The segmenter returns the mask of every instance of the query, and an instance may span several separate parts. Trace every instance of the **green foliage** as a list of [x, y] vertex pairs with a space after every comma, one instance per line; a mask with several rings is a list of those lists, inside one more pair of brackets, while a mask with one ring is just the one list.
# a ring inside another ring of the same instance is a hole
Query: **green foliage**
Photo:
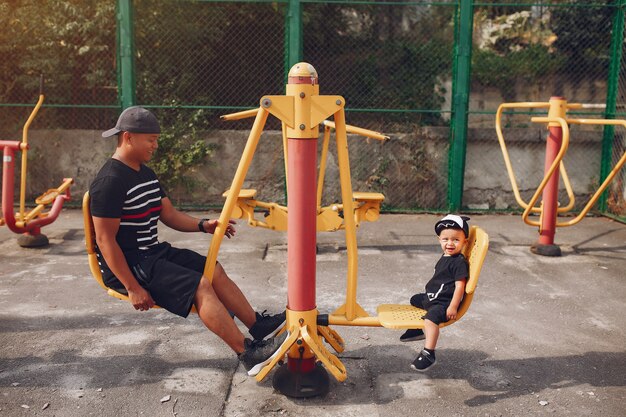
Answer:
[[612, 1], [604, 0], [596, 3], [598, 7], [557, 7], [541, 9], [541, 13], [537, 15], [538, 7], [492, 7], [482, 8], [475, 14], [475, 32], [479, 38], [474, 48], [472, 69], [473, 79], [482, 85], [498, 88], [506, 101], [516, 100], [515, 87], [518, 82], [535, 82], [543, 78], [558, 75], [561, 82], [570, 82], [575, 85], [583, 80], [606, 79], [610, 53], [609, 48], [611, 36], [612, 18], [615, 8], [611, 7]]
[[453, 38], [453, 7], [441, 7], [387, 6], [382, 3], [371, 5], [352, 5], [348, 4], [313, 4], [305, 6], [303, 17], [304, 47], [304, 59], [314, 65], [321, 77], [320, 82], [326, 92], [343, 94], [350, 108], [417, 109], [436, 110], [432, 113], [417, 114], [393, 113], [378, 114], [372, 113], [350, 114], [351, 122], [378, 126], [384, 118], [385, 128], [394, 125], [394, 129], [425, 124], [437, 124], [442, 120], [438, 111], [443, 104], [447, 92], [443, 85], [444, 81], [451, 78], [451, 70]]
[[36, 0], [0, 1], [0, 57], [0, 101], [29, 103], [38, 95], [38, 74], [43, 73], [46, 79], [46, 94], [49, 98], [48, 102], [80, 104], [85, 103], [115, 104], [116, 100], [115, 55], [115, 2], [91, 0], [51, 0], [43, 2]]
[[552, 29], [557, 36], [554, 46], [557, 51], [565, 57], [564, 69], [575, 67], [581, 74], [594, 74], [598, 78], [606, 78], [610, 57], [610, 44], [612, 24], [612, 16], [616, 9], [607, 6], [613, 4], [613, 0], [604, 0], [605, 6], [590, 8], [577, 7], [567, 8], [558, 8], [552, 11], [551, 22]]
[[257, 105], [262, 94], [279, 92], [283, 90], [283, 12], [270, 3], [220, 3], [166, 0], [135, 0], [134, 5], [137, 95], [138, 102], [149, 104], [159, 104], [173, 100], [182, 104], [205, 105], [229, 105], [250, 106]]
[[487, 49], [479, 49], [474, 52], [472, 58], [472, 72], [474, 80], [485, 86], [498, 88], [507, 102], [515, 99], [515, 86], [517, 81], [529, 82], [553, 74], [562, 64], [563, 58], [550, 52], [547, 46], [534, 44], [522, 49], [510, 52], [504, 56]]
[[178, 200], [183, 195], [193, 190], [197, 184], [191, 176], [199, 165], [206, 162], [216, 149], [216, 145], [205, 143], [199, 134], [206, 129], [206, 115], [204, 110], [195, 110], [189, 116], [181, 111], [172, 112], [168, 110], [169, 116], [160, 117], [160, 121], [162, 132], [159, 139], [159, 147], [150, 165], [161, 180], [166, 190]]

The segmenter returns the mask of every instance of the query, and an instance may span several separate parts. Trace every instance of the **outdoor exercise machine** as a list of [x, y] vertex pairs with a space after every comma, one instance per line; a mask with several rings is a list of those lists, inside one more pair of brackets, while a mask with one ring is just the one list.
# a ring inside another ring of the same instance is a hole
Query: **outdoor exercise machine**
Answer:
[[[225, 194], [226, 199], [208, 252], [204, 276], [212, 278], [219, 250], [230, 218], [246, 218], [249, 225], [288, 231], [287, 291], [287, 338], [281, 347], [255, 377], [260, 382], [287, 354], [287, 364], [280, 367], [273, 377], [273, 386], [283, 394], [294, 397], [307, 397], [324, 394], [329, 389], [328, 370], [339, 382], [347, 378], [346, 368], [338, 358], [326, 349], [323, 340], [339, 353], [344, 350], [344, 340], [330, 325], [385, 327], [396, 329], [423, 328], [425, 311], [409, 305], [384, 304], [377, 308], [378, 316], [371, 316], [356, 302], [358, 265], [356, 229], [361, 221], [373, 221], [377, 219], [384, 196], [378, 193], [356, 193], [352, 191], [348, 150], [347, 133], [352, 132], [383, 141], [385, 135], [345, 124], [345, 99], [340, 96], [319, 95], [318, 73], [309, 63], [297, 63], [289, 72], [285, 95], [263, 96], [259, 108], [224, 116], [225, 120], [235, 120], [254, 116], [255, 120], [230, 188]], [[288, 202], [287, 207], [256, 201], [256, 190], [241, 189], [267, 119], [270, 113], [282, 122]], [[316, 304], [316, 231], [334, 231], [345, 229], [348, 266], [347, 277], [346, 302], [331, 314], [319, 315]], [[469, 308], [488, 247], [488, 236], [482, 229], [473, 226], [464, 253], [469, 262], [469, 278], [464, 299], [459, 309], [458, 318], [441, 325], [446, 326], [459, 320]], [[331, 129], [335, 129], [342, 204], [321, 207], [321, 198]], [[324, 132], [319, 173], [316, 172], [319, 129], [320, 124], [324, 126]], [[266, 209], [265, 220], [256, 220], [254, 211], [256, 207]], [[331, 114], [335, 122], [325, 121]]]
[[[283, 394], [294, 397], [310, 397], [326, 393], [329, 388], [328, 371], [340, 382], [346, 379], [347, 371], [340, 359], [325, 347], [324, 341], [340, 354], [345, 348], [344, 340], [330, 325], [382, 327], [396, 329], [423, 328], [426, 311], [409, 305], [384, 304], [377, 307], [377, 316], [371, 316], [357, 303], [358, 260], [356, 230], [361, 221], [376, 221], [384, 195], [377, 193], [352, 192], [347, 136], [349, 132], [380, 140], [388, 138], [379, 133], [345, 124], [344, 97], [319, 95], [318, 74], [309, 63], [299, 63], [290, 69], [285, 95], [263, 96], [259, 108], [224, 116], [224, 120], [237, 120], [253, 116], [255, 120], [230, 187], [211, 242], [203, 275], [207, 279], [212, 280], [215, 264], [230, 218], [244, 218], [252, 226], [288, 232], [288, 276], [287, 323], [283, 330], [288, 332], [286, 340], [255, 377], [260, 383], [287, 355], [287, 363], [278, 368], [273, 378], [273, 386]], [[241, 189], [269, 114], [281, 119], [288, 199], [287, 207], [274, 203], [256, 200], [256, 190]], [[316, 232], [345, 230], [348, 266], [345, 303], [330, 314], [319, 314], [316, 304]], [[453, 324], [464, 316], [472, 302], [489, 241], [487, 234], [477, 226], [473, 226], [463, 252], [469, 264], [469, 275], [464, 297], [458, 310], [457, 319], [442, 323], [441, 327]], [[342, 203], [322, 207], [323, 184], [331, 130], [335, 131]], [[90, 270], [98, 283], [111, 296], [128, 302], [128, 296], [122, 291], [108, 288], [104, 285], [95, 247], [95, 233], [89, 206], [89, 192], [83, 197], [83, 217]], [[317, 169], [319, 124], [325, 126], [318, 174]], [[255, 208], [263, 210], [266, 214], [262, 220], [257, 219]], [[333, 115], [334, 123], [325, 119]]]
[[[574, 217], [566, 221], [558, 221], [558, 216], [571, 211], [575, 203], [575, 196], [564, 165], [563, 160], [568, 149], [570, 138], [569, 124], [586, 125], [616, 125], [626, 127], [626, 120], [612, 119], [576, 119], [567, 117], [567, 110], [574, 109], [580, 109], [584, 105], [577, 103], [568, 103], [565, 98], [554, 96], [547, 102], [530, 102], [504, 103], [499, 106], [496, 115], [495, 125], [496, 131], [515, 198], [517, 202], [523, 209], [522, 218], [525, 223], [539, 228], [539, 240], [531, 246], [531, 251], [536, 254], [548, 256], [561, 256], [561, 248], [554, 243], [556, 228], [575, 225], [583, 219], [599, 198], [622, 167], [626, 161], [626, 150], [581, 211]], [[547, 135], [544, 170], [544, 176], [528, 203], [522, 199], [502, 131], [501, 120], [503, 112], [508, 109], [548, 109], [547, 117], [531, 117], [531, 121], [537, 123], [546, 123], [549, 131]], [[561, 175], [568, 197], [568, 204], [561, 206], [558, 201], [559, 175]], [[531, 214], [539, 214], [539, 220], [529, 219]], [[543, 199], [538, 207], [536, 205], [541, 195]]]
[[[28, 153], [29, 148], [28, 139], [29, 128], [36, 116], [44, 101], [43, 84], [43, 75], [40, 79], [40, 90], [38, 102], [24, 125], [21, 141], [8, 141], [0, 140], [0, 146], [3, 150], [2, 212], [2, 218], [0, 218], [0, 226], [5, 225], [13, 232], [21, 235], [17, 241], [21, 247], [37, 247], [46, 246], [49, 242], [47, 236], [41, 233], [41, 228], [55, 221], [60, 213], [65, 201], [69, 201], [71, 197], [70, 192], [70, 187], [73, 182], [73, 178], [64, 178], [60, 186], [54, 189], [50, 189], [35, 199], [35, 207], [27, 211], [25, 202], [27, 177]], [[14, 181], [15, 153], [21, 151], [20, 195], [19, 212], [14, 213]], [[47, 211], [43, 211], [50, 205], [52, 207]]]

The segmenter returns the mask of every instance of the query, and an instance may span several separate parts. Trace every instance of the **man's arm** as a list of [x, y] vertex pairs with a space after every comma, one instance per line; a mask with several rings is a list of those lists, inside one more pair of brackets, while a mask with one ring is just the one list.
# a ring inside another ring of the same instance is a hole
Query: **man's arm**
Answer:
[[109, 218], [93, 217], [94, 227], [96, 235], [96, 242], [108, 266], [113, 273], [124, 286], [128, 292], [129, 299], [135, 309], [143, 311], [150, 309], [155, 303], [150, 295], [144, 288], [140, 286], [136, 279], [130, 270], [123, 253], [119, 245], [116, 240], [116, 236], [120, 225], [120, 218]]
[[456, 319], [459, 306], [464, 294], [465, 288], [465, 279], [455, 280], [455, 290], [452, 299], [448, 308], [447, 309], [446, 313], [448, 320]]
[[[161, 207], [160, 219], [164, 224], [173, 229], [183, 232], [195, 232], [199, 231], [198, 224], [201, 219], [198, 219], [179, 211], [174, 207], [169, 198], [165, 197], [161, 199], [162, 209]], [[204, 231], [213, 234], [218, 224], [218, 220], [210, 220], [203, 223]], [[226, 230], [225, 236], [230, 238], [235, 235], [235, 230], [233, 226], [231, 226], [237, 222], [230, 220]]]

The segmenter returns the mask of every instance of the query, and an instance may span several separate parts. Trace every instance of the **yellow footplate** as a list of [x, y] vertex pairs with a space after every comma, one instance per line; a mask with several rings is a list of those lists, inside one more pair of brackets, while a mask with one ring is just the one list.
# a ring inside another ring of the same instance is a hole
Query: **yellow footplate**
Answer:
[[392, 304], [381, 304], [377, 309], [378, 317], [382, 326], [389, 328], [399, 329], [418, 328], [423, 328], [424, 324], [423, 317], [426, 313], [426, 311], [410, 305]]
[[39, 205], [39, 204], [48, 205], [52, 203], [56, 198], [59, 194], [58, 190], [56, 189], [49, 189], [44, 193], [40, 196], [35, 199], [35, 203]]

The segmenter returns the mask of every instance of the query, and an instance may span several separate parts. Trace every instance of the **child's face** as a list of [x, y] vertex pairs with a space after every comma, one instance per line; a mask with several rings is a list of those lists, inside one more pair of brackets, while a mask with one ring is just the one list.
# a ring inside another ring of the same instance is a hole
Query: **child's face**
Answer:
[[464, 232], [458, 229], [445, 229], [441, 231], [439, 237], [439, 241], [444, 254], [449, 256], [459, 254], [462, 250], [466, 242], [466, 238]]

